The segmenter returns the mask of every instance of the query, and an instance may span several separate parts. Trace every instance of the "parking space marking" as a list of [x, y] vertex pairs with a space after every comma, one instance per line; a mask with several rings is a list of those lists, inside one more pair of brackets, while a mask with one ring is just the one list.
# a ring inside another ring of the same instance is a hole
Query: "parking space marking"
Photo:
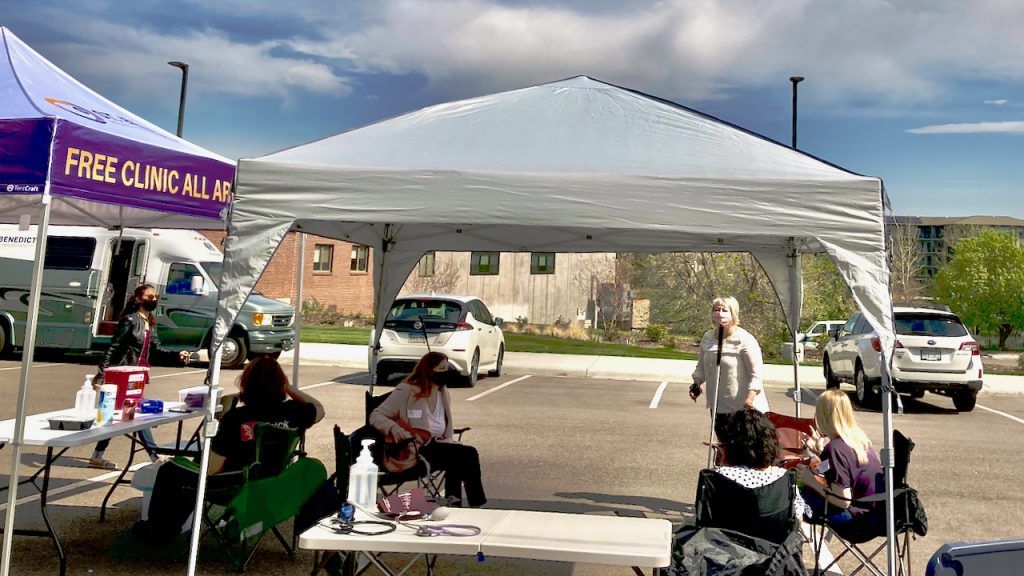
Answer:
[[1024, 424], [1024, 419], [1008, 414], [1004, 412], [983, 406], [979, 404], [976, 404], [976, 407], [1007, 418], [1014, 421], [1019, 423]]
[[307, 390], [325, 386], [333, 384], [337, 384], [341, 383], [333, 380], [322, 382], [315, 384], [303, 386], [300, 385], [300, 390]]
[[525, 375], [502, 384], [491, 389], [471, 397], [467, 399], [467, 402], [475, 401], [476, 400], [513, 384], [524, 380], [530, 378], [531, 375]]
[[[33, 364], [32, 367], [33, 369], [38, 368], [56, 366], [61, 366], [64, 364], [58, 363], [54, 363], [52, 364]], [[0, 367], [0, 371], [17, 370], [21, 370], [22, 366], [17, 366], [1, 368]]]
[[649, 408], [653, 409], [657, 408], [660, 402], [664, 392], [667, 387], [669, 381], [662, 381], [656, 391], [651, 401]]
[[193, 371], [179, 372], [168, 374], [157, 375], [148, 377], [150, 380], [160, 378], [176, 376], [189, 375], [193, 374], [206, 373], [208, 370], [195, 370]]
[[[83, 480], [59, 488], [53, 489], [48, 491], [48, 499], [61, 494], [94, 484], [102, 483], [112, 478], [119, 476], [121, 472], [120, 470], [115, 470], [104, 474]], [[16, 504], [21, 505], [38, 500], [40, 495], [36, 493], [35, 495], [19, 498]], [[149, 464], [149, 462], [142, 462], [131, 466], [129, 469], [132, 473]], [[7, 505], [6, 501], [0, 504], [0, 512], [6, 510]]]

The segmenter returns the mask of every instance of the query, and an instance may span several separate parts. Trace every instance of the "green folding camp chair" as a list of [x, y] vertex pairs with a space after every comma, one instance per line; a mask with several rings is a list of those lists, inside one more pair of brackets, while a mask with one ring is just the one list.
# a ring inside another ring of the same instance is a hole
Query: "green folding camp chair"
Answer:
[[278, 529], [279, 525], [295, 516], [328, 478], [323, 462], [295, 451], [301, 437], [298, 430], [261, 423], [255, 427], [256, 461], [244, 470], [212, 476], [203, 507], [203, 521], [206, 533], [221, 544], [236, 571], [243, 571], [267, 532], [272, 532], [288, 554], [294, 554], [294, 544], [287, 541]]

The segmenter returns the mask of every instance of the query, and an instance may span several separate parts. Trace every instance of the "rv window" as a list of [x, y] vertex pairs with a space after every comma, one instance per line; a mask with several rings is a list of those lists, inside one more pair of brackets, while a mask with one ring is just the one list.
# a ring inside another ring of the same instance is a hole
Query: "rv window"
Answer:
[[133, 275], [139, 277], [143, 276], [145, 269], [145, 250], [146, 246], [145, 242], [140, 242], [135, 246], [135, 251], [133, 267]]
[[222, 262], [210, 261], [208, 262], [201, 262], [201, 264], [207, 273], [207, 275], [214, 286], [219, 286], [222, 272]]
[[165, 294], [180, 294], [189, 295], [193, 294], [191, 286], [192, 277], [201, 274], [196, 266], [191, 264], [178, 263], [170, 264], [165, 290]]
[[46, 256], [44, 262], [44, 268], [49, 269], [76, 270], [89, 270], [91, 266], [96, 245], [96, 239], [83, 237], [65, 237], [53, 236], [47, 238]]

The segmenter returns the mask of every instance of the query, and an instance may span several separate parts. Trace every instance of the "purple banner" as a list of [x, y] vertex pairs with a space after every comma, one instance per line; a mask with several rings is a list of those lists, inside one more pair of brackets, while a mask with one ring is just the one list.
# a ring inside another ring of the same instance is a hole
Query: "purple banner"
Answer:
[[53, 119], [18, 119], [16, 120], [0, 120], [0, 194], [41, 194], [45, 186], [53, 124]]
[[221, 161], [132, 141], [61, 120], [58, 125], [51, 170], [51, 193], [93, 201], [220, 220], [222, 211], [231, 200], [235, 166]]

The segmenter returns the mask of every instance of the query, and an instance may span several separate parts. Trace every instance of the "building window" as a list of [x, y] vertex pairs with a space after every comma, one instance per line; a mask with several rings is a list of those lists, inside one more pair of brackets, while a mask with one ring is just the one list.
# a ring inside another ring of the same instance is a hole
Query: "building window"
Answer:
[[531, 274], [553, 274], [555, 270], [555, 253], [531, 253]]
[[368, 252], [369, 248], [367, 246], [353, 245], [351, 254], [350, 271], [363, 273], [367, 272]]
[[932, 236], [932, 228], [927, 226], [924, 226], [920, 228], [920, 237], [923, 238], [931, 238]]
[[499, 272], [500, 252], [472, 252], [471, 259], [470, 275], [497, 275]]
[[333, 245], [323, 244], [318, 244], [314, 246], [313, 263], [312, 268], [314, 272], [331, 272], [332, 268], [333, 252]]
[[433, 277], [435, 270], [435, 251], [431, 251], [424, 254], [419, 263], [418, 268], [418, 277]]

